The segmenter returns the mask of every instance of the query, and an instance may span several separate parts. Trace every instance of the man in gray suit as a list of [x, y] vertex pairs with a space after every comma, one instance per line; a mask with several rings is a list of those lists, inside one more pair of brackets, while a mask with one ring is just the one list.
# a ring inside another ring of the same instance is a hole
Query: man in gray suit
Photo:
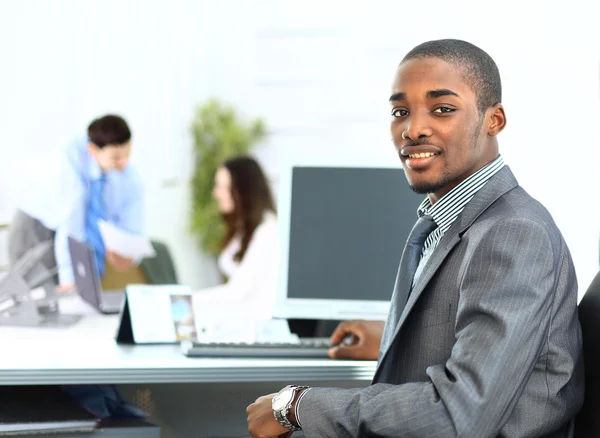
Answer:
[[[379, 358], [378, 367], [371, 386], [359, 389], [287, 387], [276, 395], [263, 396], [247, 408], [249, 430], [254, 437], [279, 436], [301, 428], [308, 437], [398, 437], [402, 436], [475, 437], [572, 437], [572, 421], [583, 402], [583, 375], [580, 326], [577, 317], [577, 284], [573, 264], [567, 247], [549, 212], [522, 189], [498, 152], [497, 136], [506, 125], [498, 69], [487, 53], [467, 42], [455, 40], [425, 42], [408, 53], [398, 67], [390, 100], [392, 111], [391, 133], [410, 185], [415, 191], [428, 195], [419, 208], [415, 230], [425, 222], [429, 229], [420, 232], [421, 240], [410, 237], [404, 250], [387, 323], [352, 321], [341, 324], [331, 338], [336, 343], [349, 333], [355, 335], [354, 345], [331, 349], [332, 357]], [[411, 250], [418, 245], [418, 255], [411, 271]]]

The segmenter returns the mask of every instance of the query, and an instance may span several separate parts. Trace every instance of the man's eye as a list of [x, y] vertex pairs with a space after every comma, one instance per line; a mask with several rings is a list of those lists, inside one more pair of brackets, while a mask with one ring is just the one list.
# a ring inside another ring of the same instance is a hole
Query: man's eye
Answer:
[[393, 109], [391, 113], [392, 116], [395, 117], [404, 117], [408, 115], [408, 111], [404, 109]]
[[454, 111], [454, 109], [453, 108], [445, 107], [441, 107], [434, 109], [434, 111], [432, 112], [440, 114], [443, 113], [449, 113]]

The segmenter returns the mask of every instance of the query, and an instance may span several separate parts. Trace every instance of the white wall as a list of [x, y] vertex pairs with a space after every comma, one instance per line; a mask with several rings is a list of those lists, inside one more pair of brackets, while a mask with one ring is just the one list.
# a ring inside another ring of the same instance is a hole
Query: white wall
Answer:
[[209, 17], [202, 2], [116, 1], [27, 1], [4, 1], [0, 3], [0, 52], [4, 56], [0, 84], [0, 130], [2, 134], [4, 157], [0, 164], [0, 209], [5, 217], [11, 214], [25, 179], [32, 178], [42, 185], [47, 164], [74, 134], [82, 133], [93, 118], [107, 112], [117, 112], [126, 117], [134, 132], [134, 159], [147, 185], [147, 229], [152, 236], [166, 241], [172, 248], [182, 280], [196, 286], [216, 283], [217, 279], [213, 264], [200, 253], [188, 233], [189, 188], [187, 184], [190, 167], [191, 146], [188, 129], [194, 105], [208, 96], [209, 42], [205, 29]]
[[5, 0], [0, 3], [0, 52], [5, 57], [0, 77], [0, 125], [5, 160], [0, 161], [0, 210], [10, 211], [19, 191], [12, 182], [26, 169], [38, 172], [60, 145], [59, 140], [84, 127], [92, 117], [107, 111], [119, 111], [129, 120], [134, 130], [137, 162], [149, 187], [149, 232], [172, 245], [183, 280], [198, 287], [216, 282], [214, 265], [199, 253], [187, 233], [190, 142], [187, 132], [194, 105], [214, 95], [237, 105], [245, 115], [265, 117], [272, 131], [269, 139], [257, 152], [275, 183], [279, 165], [296, 155], [319, 154], [360, 157], [370, 161], [398, 165], [389, 137], [389, 89], [396, 65], [410, 48], [425, 40], [449, 37], [466, 39], [486, 49], [496, 60], [502, 74], [508, 125], [500, 140], [502, 153], [524, 187], [550, 209], [571, 248], [583, 292], [598, 269], [598, 229], [600, 209], [587, 193], [597, 188], [600, 135], [594, 128], [600, 123], [599, 94], [600, 40], [591, 5], [584, 8], [584, 1], [532, 1], [496, 3], [472, 1], [393, 2], [313, 1], [159, 1], [63, 1]]

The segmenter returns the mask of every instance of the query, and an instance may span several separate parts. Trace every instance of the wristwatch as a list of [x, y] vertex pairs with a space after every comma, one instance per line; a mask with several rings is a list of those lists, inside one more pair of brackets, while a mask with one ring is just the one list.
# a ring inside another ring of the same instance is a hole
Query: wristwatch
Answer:
[[278, 422], [287, 429], [293, 431], [299, 431], [301, 428], [292, 424], [288, 417], [289, 412], [297, 392], [308, 388], [308, 386], [304, 386], [288, 385], [278, 392], [278, 394], [272, 399], [272, 407], [274, 415]]

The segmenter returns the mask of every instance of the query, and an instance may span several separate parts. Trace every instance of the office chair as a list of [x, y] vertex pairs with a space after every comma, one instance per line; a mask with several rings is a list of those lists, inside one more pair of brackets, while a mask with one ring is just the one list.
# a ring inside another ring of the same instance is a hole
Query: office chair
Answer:
[[144, 259], [141, 263], [141, 267], [147, 279], [149, 284], [153, 284], [157, 285], [164, 284], [178, 284], [178, 278], [174, 262], [168, 247], [164, 243], [153, 240], [151, 243], [156, 253], [155, 257]]
[[600, 431], [600, 271], [596, 276], [587, 290], [579, 305], [579, 318], [582, 329], [585, 376], [585, 397], [583, 407], [576, 419], [576, 437], [600, 437]]

